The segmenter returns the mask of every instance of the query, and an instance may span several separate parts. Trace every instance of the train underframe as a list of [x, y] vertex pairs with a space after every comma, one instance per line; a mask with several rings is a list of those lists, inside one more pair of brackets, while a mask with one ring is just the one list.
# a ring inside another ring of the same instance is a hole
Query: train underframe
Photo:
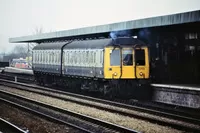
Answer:
[[34, 72], [36, 82], [40, 85], [52, 85], [61, 86], [65, 88], [66, 89], [72, 90], [76, 92], [88, 92], [97, 93], [103, 96], [111, 98], [115, 97], [126, 98], [145, 99], [149, 99], [151, 95], [151, 91], [150, 84], [149, 80], [143, 79], [134, 79], [136, 80], [130, 79], [111, 79], [107, 80], [99, 78], [91, 78], [72, 76], [62, 76], [54, 74], [42, 73], [40, 73], [36, 72], [35, 74]]

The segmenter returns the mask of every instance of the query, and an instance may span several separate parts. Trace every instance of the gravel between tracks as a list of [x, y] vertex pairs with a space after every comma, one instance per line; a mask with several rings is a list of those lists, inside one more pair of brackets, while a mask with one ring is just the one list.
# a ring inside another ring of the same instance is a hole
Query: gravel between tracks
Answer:
[[8, 121], [14, 124], [15, 124], [24, 130], [28, 129], [30, 132], [31, 133], [69, 133], [79, 133], [80, 131], [74, 129], [66, 126], [65, 125], [61, 125], [53, 123], [47, 120], [40, 118], [39, 117], [28, 113], [16, 108], [10, 106], [0, 102], [0, 117], [7, 120]]
[[107, 121], [124, 126], [138, 131], [145, 132], [150, 132], [154, 133], [156, 132], [169, 133], [173, 132], [174, 133], [183, 132], [169, 127], [165, 127], [160, 125], [154, 124], [141, 120], [139, 120], [134, 118], [123, 116], [118, 114], [105, 111], [90, 107], [84, 106], [74, 103], [65, 101], [50, 97], [37, 94], [24, 91], [1, 86], [0, 88], [3, 90], [4, 90], [17, 94], [33, 99], [47, 103], [51, 105], [69, 110], [84, 114], [90, 116], [94, 117]]

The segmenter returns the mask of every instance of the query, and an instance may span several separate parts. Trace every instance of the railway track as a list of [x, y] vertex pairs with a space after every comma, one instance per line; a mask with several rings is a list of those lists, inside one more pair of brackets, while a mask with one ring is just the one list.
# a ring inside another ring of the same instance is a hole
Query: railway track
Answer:
[[2, 79], [4, 79], [18, 82], [27, 83], [34, 83], [34, 77], [32, 76], [16, 75], [17, 74], [4, 74], [0, 73], [1, 80]]
[[[27, 107], [27, 104], [26, 106], [21, 103], [15, 101], [15, 102], [11, 100], [10, 100], [12, 96], [15, 96], [13, 95], [9, 95], [9, 93], [4, 93], [4, 94], [3, 96], [1, 91], [1, 96], [0, 101], [7, 104], [17, 108], [22, 109], [22, 110], [36, 115], [51, 121], [52, 122], [63, 124], [70, 126], [84, 132], [90, 133], [94, 133], [94, 132], [87, 130], [78, 126], [67, 122], [55, 117], [45, 113], [41, 111], [39, 111], [35, 109], [32, 108], [34, 107]], [[10, 98], [6, 97], [6, 95], [11, 97]], [[18, 97], [19, 99], [21, 98], [19, 97]], [[23, 100], [23, 99], [24, 98], [20, 99]], [[38, 108], [40, 107], [38, 106], [37, 106]], [[15, 100], [17, 100], [16, 98]]]
[[[95, 118], [78, 113], [68, 110], [50, 105], [50, 104], [45, 103], [35, 100], [25, 97], [12, 93], [6, 91], [0, 90], [1, 97], [3, 97], [0, 100], [2, 100], [8, 102], [11, 104], [27, 110], [30, 112], [33, 112], [39, 115], [63, 124], [66, 124], [73, 127], [85, 132], [93, 133], [94, 132], [119, 132], [123, 132], [138, 133], [137, 131], [118, 125], [111, 123]], [[76, 124], [72, 124], [69, 122], [65, 122], [67, 121], [75, 121]], [[76, 125], [77, 123], [78, 125], [78, 126]], [[18, 104], [15, 103], [17, 102]], [[34, 106], [36, 107], [31, 107]], [[27, 107], [28, 105], [28, 109]], [[70, 119], [69, 117], [70, 115]]]
[[4, 119], [0, 118], [0, 133], [5, 133], [3, 132], [7, 133], [5, 132], [14, 133], [27, 133], [30, 131], [27, 131], [29, 130], [25, 131], [21, 129], [15, 125], [11, 123]]
[[[111, 101], [114, 101], [118, 103], [122, 103], [126, 105], [133, 105], [138, 107], [146, 108], [163, 112], [166, 112], [171, 114], [180, 115], [180, 114], [184, 116], [191, 117], [196, 117], [200, 119], [200, 114], [198, 112], [200, 111], [197, 109], [193, 109], [185, 107], [183, 107], [175, 105], [171, 105], [163, 103], [154, 102], [150, 101], [151, 102], [145, 102], [128, 100], [115, 99]], [[34, 85], [34, 77], [28, 75], [28, 77], [24, 77], [24, 75], [20, 75], [18, 76], [17, 77], [17, 81], [23, 83], [33, 83]], [[1, 79], [5, 79], [13, 81], [15, 81], [15, 78], [16, 74], [12, 74], [12, 73], [10, 74], [0, 74]], [[76, 95], [76, 94], [71, 93], [67, 95], [77, 96]], [[88, 100], [93, 100], [90, 96]], [[81, 95], [77, 97], [82, 97], [82, 95]], [[108, 98], [108, 101], [110, 101], [110, 100]], [[84, 98], [88, 99], [85, 97], [84, 97]], [[94, 99], [95, 101], [97, 100], [95, 99]], [[134, 108], [137, 109], [139, 108]], [[105, 99], [104, 97], [103, 99]], [[140, 112], [140, 108], [139, 109]], [[97, 101], [98, 103], [98, 100]], [[194, 114], [196, 115], [193, 115]]]
[[7, 86], [16, 88], [24, 91], [28, 91], [32, 93], [36, 93], [42, 95], [44, 95], [55, 98], [83, 105], [100, 109], [100, 110], [104, 110], [122, 115], [140, 119], [145, 120], [167, 126], [170, 126], [174, 128], [183, 130], [187, 131], [198, 132], [200, 131], [200, 121], [195, 115], [185, 116], [187, 115], [184, 115], [188, 113], [171, 111], [170, 113], [166, 111], [166, 113], [164, 110], [160, 111], [146, 108], [142, 107], [128, 105], [111, 101], [99, 99], [91, 97], [70, 93], [47, 88], [46, 87], [42, 87], [20, 83], [15, 83], [10, 81], [0, 80], [2, 84]]
[[[162, 111], [164, 107], [164, 112], [166, 112], [176, 114], [181, 114], [188, 117], [192, 117], [194, 116], [190, 114], [196, 114], [196, 116], [199, 115], [198, 119], [199, 118], [200, 120], [200, 114], [196, 112], [200, 112], [199, 111], [198, 109], [193, 109], [186, 107], [179, 106], [175, 105], [170, 105], [165, 103], [151, 102], [153, 101], [148, 102], [144, 102], [132, 100], [128, 100], [114, 99], [115, 100], [106, 99], [110, 101], [116, 101], [114, 102], [121, 103], [130, 105], [134, 105], [138, 107], [142, 107], [155, 110]], [[0, 72], [0, 77], [1, 79], [5, 79], [13, 81], [15, 81], [15, 77], [17, 76], [17, 81], [23, 83], [30, 83], [34, 84], [35, 83], [34, 78], [33, 76], [28, 75], [28, 77], [24, 77], [24, 75], [18, 75], [10, 73], [8, 74], [1, 74]], [[72, 96], [74, 95], [72, 92], [70, 95], [72, 94]], [[104, 99], [105, 99], [105, 97], [101, 98]], [[86, 95], [88, 95], [87, 93]], [[90, 98], [89, 99], [90, 101]]]

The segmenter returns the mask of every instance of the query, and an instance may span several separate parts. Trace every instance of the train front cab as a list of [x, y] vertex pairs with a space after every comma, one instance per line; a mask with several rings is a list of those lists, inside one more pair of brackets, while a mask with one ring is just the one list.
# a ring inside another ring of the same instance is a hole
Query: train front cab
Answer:
[[133, 47], [135, 46], [129, 47], [112, 47], [110, 46], [105, 48], [104, 57], [104, 78], [108, 81], [109, 81], [110, 86], [112, 86], [112, 90], [120, 94], [125, 94], [129, 93], [131, 95], [138, 95], [144, 91], [144, 87], [140, 87], [142, 86], [146, 86], [149, 82], [149, 58], [148, 47], [146, 46]]

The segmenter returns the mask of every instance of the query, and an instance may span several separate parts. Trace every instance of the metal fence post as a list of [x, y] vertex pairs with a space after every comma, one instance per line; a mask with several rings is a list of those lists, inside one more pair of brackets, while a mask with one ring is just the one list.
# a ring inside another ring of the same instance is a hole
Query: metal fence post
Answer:
[[17, 76], [15, 76], [15, 82], [17, 82]]

